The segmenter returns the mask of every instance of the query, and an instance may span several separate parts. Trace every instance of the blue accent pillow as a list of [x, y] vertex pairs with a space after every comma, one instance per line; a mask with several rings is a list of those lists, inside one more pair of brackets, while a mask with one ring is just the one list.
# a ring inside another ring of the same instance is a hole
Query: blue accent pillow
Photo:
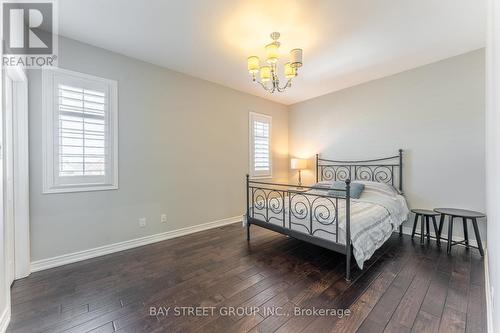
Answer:
[[[346, 186], [345, 182], [341, 181], [336, 181], [332, 184], [330, 192], [329, 190], [328, 192], [328, 196], [329, 195], [340, 198], [345, 198], [346, 196], [346, 191], [345, 193]], [[355, 199], [359, 199], [365, 187], [365, 185], [360, 183], [354, 183], [354, 182], [350, 184], [350, 197]]]

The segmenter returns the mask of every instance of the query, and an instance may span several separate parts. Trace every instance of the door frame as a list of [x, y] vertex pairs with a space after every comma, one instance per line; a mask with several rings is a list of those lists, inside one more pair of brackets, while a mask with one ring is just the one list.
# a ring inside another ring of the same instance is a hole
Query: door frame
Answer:
[[13, 125], [14, 103], [15, 96], [14, 89], [14, 82], [10, 76], [6, 75], [3, 82], [3, 91], [4, 95], [3, 102], [2, 125], [2, 177], [2, 208], [4, 231], [4, 240], [5, 270], [7, 286], [11, 285], [15, 278], [15, 246], [14, 207], [14, 187], [13, 142]]
[[[31, 261], [30, 250], [29, 215], [29, 146], [28, 109], [28, 78], [24, 70], [21, 67], [5, 68], [5, 75], [12, 80], [13, 101], [12, 127], [11, 131], [4, 131], [4, 133], [13, 133], [11, 138], [13, 153], [12, 151], [13, 181], [13, 207], [11, 207], [13, 211], [14, 241], [14, 278], [17, 279], [25, 277], [29, 275], [31, 271], [30, 266]], [[4, 197], [4, 204], [8, 204], [8, 198]], [[7, 182], [4, 182], [4, 186], [8, 186]], [[7, 206], [3, 207], [7, 212]], [[6, 157], [4, 158], [4, 168], [5, 164]]]

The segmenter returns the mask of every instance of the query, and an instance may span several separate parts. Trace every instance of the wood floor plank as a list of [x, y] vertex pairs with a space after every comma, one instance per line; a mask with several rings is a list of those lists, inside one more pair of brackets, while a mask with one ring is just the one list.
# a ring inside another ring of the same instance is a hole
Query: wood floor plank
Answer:
[[442, 314], [447, 295], [447, 292], [450, 278], [450, 274], [448, 274], [438, 271], [435, 276], [432, 280], [428, 289], [421, 307], [421, 311], [423, 311], [427, 313], [440, 318]]
[[[340, 309], [345, 309], [349, 308], [351, 315], [343, 318], [331, 318], [325, 317], [316, 319], [306, 328], [305, 332], [313, 332], [317, 331], [334, 332], [340, 331], [345, 332], [351, 332], [358, 329], [379, 299], [384, 295], [387, 289], [405, 266], [410, 258], [409, 253], [396, 245], [388, 251], [379, 259], [374, 267], [371, 267], [373, 275], [365, 274], [355, 282], [357, 288], [350, 288], [334, 301], [334, 306]], [[398, 243], [402, 240], [398, 238]]]
[[264, 320], [252, 328], [249, 332], [255, 333], [272, 332], [277, 330], [287, 321], [289, 317], [293, 315], [296, 305], [292, 302], [288, 302], [280, 305], [280, 315], [271, 315], [267, 316]]
[[[378, 326], [385, 327], [391, 319], [398, 306], [414, 278], [420, 266], [422, 259], [417, 257], [410, 257], [403, 269], [399, 273], [385, 293], [380, 299], [367, 317], [366, 321], [368, 325], [372, 325], [377, 322]], [[360, 329], [362, 330], [366, 330], [365, 323], [362, 323]]]
[[439, 332], [466, 332], [466, 327], [468, 304], [468, 299], [470, 286], [471, 266], [471, 256], [470, 251], [466, 251], [463, 247], [454, 247], [452, 253], [452, 269], [447, 292], [447, 296], [441, 320]]
[[434, 333], [438, 332], [440, 323], [440, 317], [437, 317], [424, 311], [419, 311], [416, 319], [413, 325], [411, 332], [416, 333]]
[[400, 330], [411, 330], [420, 310], [423, 301], [425, 297], [432, 279], [437, 275], [437, 269], [439, 262], [439, 257], [437, 253], [433, 253], [423, 260], [422, 260], [412, 281], [398, 305], [385, 329], [386, 332], [390, 332]]
[[[391, 240], [382, 248], [380, 252], [372, 257], [369, 261], [365, 262], [365, 271], [356, 270], [352, 275], [352, 282], [347, 282], [342, 279], [339, 280], [317, 296], [309, 300], [303, 304], [298, 304], [302, 309], [328, 308], [345, 309], [354, 301], [381, 272], [385, 262], [389, 263], [394, 253], [394, 240]], [[321, 332], [329, 330], [332, 322], [333, 317], [316, 317], [308, 315], [302, 315], [293, 317], [277, 330], [284, 332], [291, 331], [300, 331]], [[354, 284], [357, 286], [351, 288]], [[388, 252], [390, 255], [385, 256]]]
[[430, 282], [429, 279], [415, 277], [399, 304], [391, 319], [387, 325], [385, 332], [395, 332], [404, 327], [410, 331], [417, 316], [422, 302], [424, 298]]
[[465, 332], [466, 328], [466, 316], [465, 314], [450, 307], [445, 306], [440, 325], [439, 332], [446, 333], [461, 333]]
[[484, 286], [475, 285], [471, 285], [468, 302], [468, 307], [466, 323], [466, 331], [471, 332], [487, 332], [487, 327], [486, 322], [487, 320], [486, 315], [486, 311], [487, 311], [484, 297], [485, 293]]

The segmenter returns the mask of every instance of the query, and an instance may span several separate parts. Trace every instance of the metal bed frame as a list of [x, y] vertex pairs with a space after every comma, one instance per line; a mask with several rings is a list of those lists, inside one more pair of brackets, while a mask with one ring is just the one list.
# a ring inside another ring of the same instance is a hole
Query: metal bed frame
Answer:
[[[398, 188], [401, 194], [403, 190], [403, 150], [399, 149], [399, 155], [382, 158], [368, 160], [346, 161], [332, 160], [320, 158], [319, 154], [316, 155], [316, 182], [329, 180], [338, 181], [345, 181], [345, 197], [328, 193], [329, 189], [307, 186], [301, 186], [252, 180], [246, 174], [246, 214], [247, 240], [250, 241], [250, 226], [255, 225], [346, 255], [346, 266], [345, 279], [350, 282], [352, 249], [350, 230], [351, 217], [350, 213], [351, 203], [350, 188], [351, 180], [367, 180], [390, 184]], [[345, 200], [345, 217], [346, 221], [345, 244], [339, 242], [339, 233], [338, 218], [340, 200]], [[313, 220], [323, 226], [334, 225], [334, 232], [328, 231], [319, 227], [314, 228]], [[332, 235], [331, 241], [314, 235], [319, 231]], [[292, 225], [300, 225], [306, 229], [307, 233], [292, 229]], [[291, 217], [308, 222], [303, 224], [294, 223]], [[400, 225], [398, 234], [402, 235], [402, 229]], [[288, 211], [284, 206], [288, 200]], [[312, 193], [307, 192], [312, 189], [317, 190]], [[278, 220], [279, 224], [270, 222]]]

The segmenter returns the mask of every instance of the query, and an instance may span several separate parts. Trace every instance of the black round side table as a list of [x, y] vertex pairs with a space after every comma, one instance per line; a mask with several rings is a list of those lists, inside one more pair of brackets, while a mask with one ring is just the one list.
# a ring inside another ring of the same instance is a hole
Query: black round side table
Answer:
[[[447, 253], [450, 254], [452, 245], [464, 244], [468, 250], [470, 247], [474, 247], [469, 244], [467, 224], [467, 220], [471, 220], [473, 227], [477, 244], [477, 248], [482, 256], [484, 256], [484, 252], [477, 223], [477, 219], [485, 217], [485, 214], [479, 212], [461, 209], [449, 208], [437, 208], [433, 210], [441, 215], [439, 229], [439, 233], [440, 235], [444, 224], [445, 216], [448, 216], [448, 238]], [[464, 237], [464, 241], [452, 241], [453, 222], [456, 217], [462, 219]]]
[[[432, 219], [436, 241], [438, 246], [440, 246], [440, 237], [439, 230], [436, 223], [436, 218], [434, 218], [440, 214], [433, 211], [424, 209], [412, 209], [411, 212], [415, 214], [415, 218], [411, 238], [413, 239], [415, 234], [420, 235], [420, 244], [424, 244], [424, 237], [425, 235], [430, 243], [430, 233], [429, 220]], [[420, 233], [416, 233], [416, 229], [419, 217], [421, 218], [420, 229]], [[425, 219], [425, 224], [424, 222]]]

